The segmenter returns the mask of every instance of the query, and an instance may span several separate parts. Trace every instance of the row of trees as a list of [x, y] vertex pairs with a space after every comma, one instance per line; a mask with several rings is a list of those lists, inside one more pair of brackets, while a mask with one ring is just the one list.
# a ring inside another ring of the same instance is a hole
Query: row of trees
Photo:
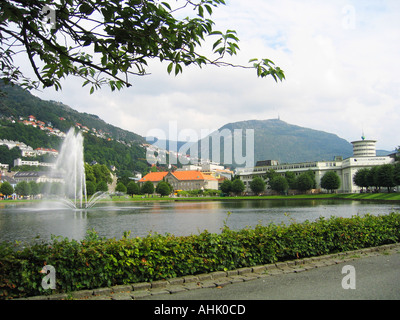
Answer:
[[154, 191], [162, 196], [164, 196], [169, 195], [173, 190], [172, 186], [168, 183], [164, 181], [160, 181], [157, 185], [158, 186], [154, 187], [153, 183], [149, 181], [145, 182], [141, 187], [136, 183], [134, 181], [130, 181], [127, 185], [120, 181], [117, 185], [116, 187], [116, 191], [119, 192], [126, 193], [133, 196], [133, 195], [144, 194], [154, 194]]
[[277, 173], [274, 170], [270, 170], [264, 177], [254, 177], [250, 184], [250, 188], [256, 195], [265, 191], [267, 185], [264, 179], [268, 181], [269, 187], [273, 190], [280, 193], [286, 193], [290, 189], [295, 189], [304, 192], [311, 189], [316, 187], [315, 177], [313, 171], [308, 171], [296, 177], [293, 172], [286, 172], [284, 176]]
[[10, 183], [6, 181], [6, 182], [2, 183], [0, 187], [0, 193], [7, 198], [8, 197], [15, 193], [16, 194], [23, 197], [30, 196], [35, 196], [46, 193], [51, 194], [57, 194], [58, 189], [56, 184], [41, 183], [37, 183], [34, 181], [22, 181], [17, 184], [14, 188]]
[[392, 188], [400, 184], [400, 163], [393, 164], [395, 165], [389, 164], [383, 165], [370, 168], [364, 168], [357, 171], [353, 178], [353, 182], [358, 186], [362, 188], [363, 193], [365, 187], [367, 191], [370, 188], [374, 188], [374, 191], [377, 191], [381, 188], [387, 188], [388, 193], [389, 191], [390, 193]]
[[[267, 185], [266, 180], [270, 188], [275, 191], [281, 193], [286, 193], [290, 189], [298, 190], [302, 192], [305, 192], [316, 187], [315, 175], [311, 170], [297, 176], [292, 172], [286, 172], [284, 176], [277, 173], [273, 170], [271, 170], [263, 177], [254, 177], [250, 184], [250, 188], [254, 194], [258, 194], [263, 193], [266, 189]], [[227, 180], [222, 183], [221, 187], [221, 191], [226, 194], [232, 193], [239, 194], [245, 190], [245, 185], [239, 178], [235, 178], [231, 181]], [[340, 188], [340, 178], [334, 171], [328, 171], [321, 180], [321, 187], [328, 190], [334, 190]]]
[[[0, 187], [0, 192], [6, 199], [10, 196], [15, 193], [19, 196], [25, 197], [30, 196], [34, 197], [40, 195], [46, 194], [47, 195], [61, 195], [62, 191], [62, 184], [58, 183], [42, 182], [38, 183], [34, 181], [22, 181], [17, 184], [14, 188], [8, 181], [2, 183]], [[86, 182], [87, 193], [88, 197], [98, 191], [108, 191], [108, 184], [104, 181], [100, 181], [97, 185], [91, 181]]]
[[222, 183], [220, 187], [221, 191], [225, 194], [228, 194], [233, 193], [237, 195], [242, 193], [245, 189], [245, 185], [244, 185], [243, 181], [237, 178], [235, 178], [231, 181], [232, 180], [226, 180]]
[[55, 184], [51, 185], [44, 183], [37, 183], [34, 181], [26, 182], [28, 181], [22, 181], [17, 184], [14, 188], [10, 183], [6, 181], [6, 182], [2, 183], [0, 187], [0, 193], [7, 198], [8, 197], [15, 193], [20, 196], [36, 196], [43, 193], [56, 194], [57, 192], [57, 188]]
[[[141, 187], [136, 183], [134, 181], [130, 181], [127, 185], [120, 181], [116, 187], [116, 191], [119, 192], [126, 193], [133, 196], [134, 195], [142, 194], [143, 195], [148, 194], [152, 194], [156, 193], [162, 196], [166, 196], [171, 194], [174, 190], [172, 186], [168, 182], [164, 181], [160, 181], [155, 188], [153, 183], [149, 181], [145, 182]], [[181, 196], [197, 196], [201, 195], [210, 196], [217, 196], [222, 192], [218, 190], [191, 190], [189, 191], [180, 191], [179, 194]]]
[[[250, 183], [250, 188], [254, 194], [259, 194], [265, 191], [267, 184], [264, 179], [266, 179], [271, 190], [281, 193], [286, 193], [290, 189], [297, 190], [301, 192], [306, 192], [316, 187], [315, 174], [310, 170], [297, 176], [292, 172], [286, 172], [284, 176], [281, 175], [272, 170], [263, 177], [255, 177]], [[321, 187], [331, 191], [338, 189], [340, 186], [340, 177], [333, 171], [329, 171], [321, 178]]]

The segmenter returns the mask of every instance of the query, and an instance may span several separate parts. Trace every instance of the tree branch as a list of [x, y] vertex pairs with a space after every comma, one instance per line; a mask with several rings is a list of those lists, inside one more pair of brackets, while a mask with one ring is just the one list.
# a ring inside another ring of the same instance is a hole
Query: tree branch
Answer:
[[26, 48], [27, 54], [32, 67], [35, 74], [39, 80], [39, 81], [43, 83], [45, 87], [49, 87], [53, 84], [52, 83], [42, 78], [39, 72], [33, 57], [28, 39], [27, 37], [26, 30], [27, 23], [25, 19], [23, 22], [23, 26], [21, 31], [23, 36], [23, 42]]
[[[71, 61], [76, 62], [82, 65], [90, 67], [100, 72], [102, 72], [123, 83], [128, 87], [132, 86], [131, 85], [131, 84], [122, 79], [108, 71], [107, 68], [99, 67], [99, 66], [88, 61], [82, 60], [74, 57], [66, 53], [60, 48], [47, 39], [28, 25], [26, 26], [29, 31], [40, 39], [49, 46], [54, 49], [57, 53], [66, 57]], [[46, 85], [46, 82], [43, 82], [43, 79], [39, 75], [38, 77], [41, 82]], [[35, 72], [36, 74], [37, 76], [37, 72]]]

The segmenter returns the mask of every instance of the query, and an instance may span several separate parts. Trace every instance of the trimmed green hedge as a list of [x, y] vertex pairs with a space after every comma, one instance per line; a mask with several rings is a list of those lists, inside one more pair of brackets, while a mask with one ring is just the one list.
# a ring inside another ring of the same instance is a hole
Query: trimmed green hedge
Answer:
[[[54, 236], [50, 243], [31, 244], [22, 249], [10, 243], [0, 244], [0, 298], [22, 297], [97, 288], [121, 284], [160, 280], [181, 276], [266, 264], [279, 261], [321, 255], [399, 242], [400, 236], [400, 213], [392, 213], [387, 215], [377, 216], [367, 215], [363, 217], [356, 216], [349, 218], [332, 217], [328, 219], [321, 218], [313, 222], [261, 226], [235, 231], [225, 226], [220, 234], [210, 233], [205, 231], [197, 235], [178, 237], [170, 234], [162, 235], [156, 234], [141, 238], [130, 238], [126, 232], [121, 240], [101, 238], [93, 231], [89, 232], [84, 240], [78, 241]], [[40, 272], [44, 265], [53, 265], [56, 271], [56, 290], [44, 290], [41, 285], [44, 275]]]

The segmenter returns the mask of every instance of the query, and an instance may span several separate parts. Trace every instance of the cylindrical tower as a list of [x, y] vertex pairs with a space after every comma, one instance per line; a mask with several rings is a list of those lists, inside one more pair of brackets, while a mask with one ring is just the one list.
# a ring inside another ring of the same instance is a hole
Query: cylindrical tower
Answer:
[[351, 142], [353, 145], [353, 156], [356, 157], [375, 157], [376, 155], [376, 140], [366, 140], [363, 136], [363, 140], [355, 141]]

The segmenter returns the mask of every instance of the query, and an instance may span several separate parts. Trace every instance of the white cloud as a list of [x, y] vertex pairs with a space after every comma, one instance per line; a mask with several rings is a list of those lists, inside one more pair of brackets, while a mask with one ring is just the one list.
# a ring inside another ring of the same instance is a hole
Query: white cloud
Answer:
[[177, 120], [179, 129], [191, 128], [200, 133], [201, 129], [216, 129], [227, 123], [243, 120], [275, 118], [280, 115], [282, 120], [294, 124], [332, 132], [350, 141], [360, 138], [363, 128], [368, 138], [378, 139], [378, 148], [390, 150], [400, 145], [400, 141], [394, 132], [398, 131], [400, 99], [398, 75], [400, 71], [400, 66], [397, 61], [400, 50], [400, 6], [398, 0], [388, 1], [369, 0], [335, 1], [256, 0], [248, 1], [230, 0], [228, 5], [214, 10], [213, 19], [220, 30], [235, 29], [239, 34], [241, 50], [238, 57], [232, 58], [232, 62], [244, 64], [251, 58], [269, 58], [284, 70], [287, 78], [283, 83], [276, 83], [271, 79], [258, 79], [252, 70], [210, 67], [202, 69], [191, 68], [185, 69], [183, 74], [176, 77], [167, 75], [165, 64], [152, 63], [149, 76], [132, 79], [134, 87], [111, 93], [107, 87], [91, 95], [74, 80], [65, 81], [62, 92], [56, 93], [47, 89], [40, 97], [61, 101], [80, 111], [97, 114], [107, 122], [143, 135], [153, 128], [168, 130], [169, 121]]

